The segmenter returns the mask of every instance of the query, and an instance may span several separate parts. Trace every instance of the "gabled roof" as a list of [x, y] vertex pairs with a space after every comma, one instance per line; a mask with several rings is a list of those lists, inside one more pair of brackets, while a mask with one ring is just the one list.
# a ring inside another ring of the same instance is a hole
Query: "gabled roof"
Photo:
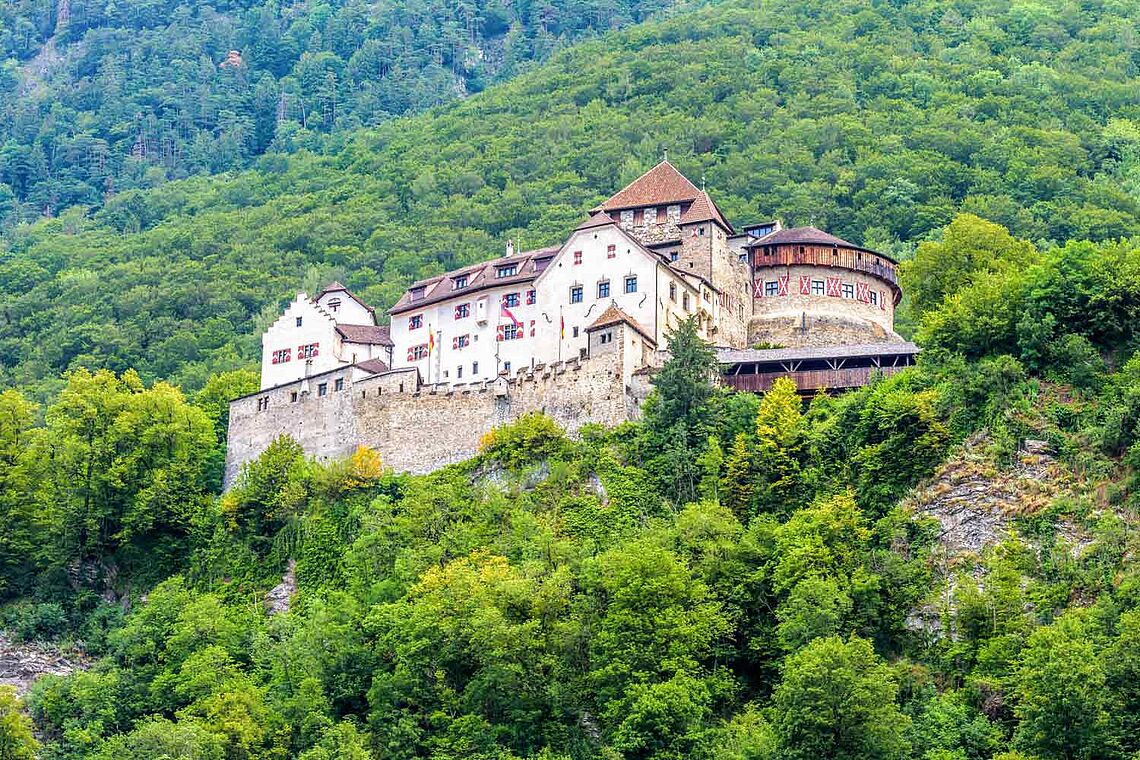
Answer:
[[691, 201], [697, 198], [701, 191], [666, 159], [658, 164], [598, 206], [599, 210], [608, 211]]
[[730, 235], [735, 233], [733, 228], [706, 191], [702, 190], [687, 211], [682, 216], [679, 222], [683, 225], [708, 221], [713, 221], [721, 225]]
[[585, 230], [604, 226], [614, 224], [613, 220], [605, 211], [598, 211], [574, 229], [579, 230]]
[[375, 309], [364, 302], [358, 297], [350, 291], [342, 284], [337, 281], [332, 281], [318, 292], [312, 299], [314, 302], [318, 301], [327, 294], [335, 292], [342, 292], [351, 299], [373, 314], [375, 313]]
[[345, 341], [352, 343], [390, 346], [394, 345], [390, 336], [390, 326], [368, 325], [338, 324], [335, 328]]
[[[501, 257], [414, 282], [389, 311], [391, 315], [411, 311], [455, 298], [463, 297], [494, 287], [521, 284], [532, 282], [541, 272], [543, 267], [560, 249], [559, 245]], [[505, 277], [497, 277], [497, 269], [515, 264], [518, 273]], [[454, 280], [462, 275], [468, 279], [464, 288], [454, 288]], [[422, 289], [422, 297], [412, 298], [413, 292]]]
[[643, 336], [647, 340], [656, 345], [656, 339], [632, 317], [617, 306], [616, 302], [612, 302], [593, 323], [584, 329], [589, 332], [622, 323], [627, 324]]

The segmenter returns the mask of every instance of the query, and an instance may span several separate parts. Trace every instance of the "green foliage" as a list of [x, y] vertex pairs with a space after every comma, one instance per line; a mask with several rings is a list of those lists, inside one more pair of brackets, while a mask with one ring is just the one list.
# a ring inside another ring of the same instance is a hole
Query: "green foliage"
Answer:
[[[249, 165], [257, 156], [320, 146], [328, 136], [448, 102], [544, 59], [571, 40], [639, 20], [667, 6], [662, 1], [603, 3], [586, 0], [543, 9], [485, 0], [454, 7], [392, 2], [378, 15], [365, 3], [341, 0], [310, 7], [303, 3], [256, 0], [140, 0], [130, 6], [77, 0], [59, 6], [28, 0], [15, 0], [0, 10], [0, 60], [10, 62], [0, 73], [1, 209], [8, 218], [50, 216], [73, 204], [98, 205], [109, 189], [120, 191], [103, 213], [110, 223], [125, 231], [149, 225], [161, 211], [148, 207], [139, 190], [191, 174], [224, 172]], [[474, 176], [467, 183], [476, 190], [482, 182]]]
[[827, 757], [839, 760], [906, 758], [909, 748], [905, 737], [908, 721], [895, 704], [897, 686], [886, 664], [877, 658], [869, 642], [855, 637], [846, 642], [838, 637], [819, 638], [787, 659], [784, 676], [773, 697], [774, 721], [780, 747], [779, 757], [801, 760]]
[[[787, 225], [811, 223], [851, 240], [903, 255], [964, 212], [1003, 225], [1019, 240], [1110, 240], [1138, 235], [1137, 74], [1128, 43], [1133, 18], [1119, 2], [1082, 6], [1066, 0], [1034, 4], [976, 0], [949, 8], [939, 0], [873, 3], [845, 0], [784, 4], [721, 0], [556, 52], [565, 40], [645, 17], [667, 3], [466, 4], [418, 9], [398, 1], [373, 14], [364, 3], [153, 2], [115, 5], [73, 0], [72, 27], [54, 42], [65, 61], [48, 69], [40, 94], [11, 98], [53, 28], [51, 3], [18, 2], [0, 36], [19, 61], [0, 70], [0, 131], [0, 214], [26, 218], [51, 210], [56, 217], [11, 231], [0, 249], [0, 380], [47, 398], [61, 372], [79, 366], [136, 369], [147, 382], [160, 377], [195, 391], [214, 373], [246, 367], [258, 354], [256, 335], [284, 300], [313, 281], [339, 278], [380, 309], [391, 306], [410, 279], [493, 256], [508, 235], [537, 246], [560, 242], [591, 205], [647, 169], [665, 149], [688, 176], [705, 175], [717, 203], [735, 220], [781, 217]], [[961, 309], [964, 318], [939, 329], [981, 337], [1014, 329], [1026, 310], [999, 288], [987, 309]], [[457, 81], [473, 92], [487, 80], [518, 73], [511, 81], [425, 115], [387, 120], [387, 116], [452, 99]], [[986, 240], [961, 247], [964, 272], [988, 272]], [[240, 167], [269, 148], [246, 172], [163, 183], [163, 178]], [[243, 68], [218, 68], [231, 48], [242, 53]], [[554, 55], [533, 70], [519, 64]], [[1015, 337], [1001, 351], [1017, 355]]]
[[1087, 624], [1079, 613], [1074, 612], [1063, 616], [1051, 625], [1034, 632], [1029, 638], [1019, 664], [1017, 716], [1019, 721], [1015, 740], [1019, 746], [1044, 758], [1090, 758], [1103, 756], [1108, 748], [1110, 703], [1105, 689], [1106, 675], [1104, 665], [1097, 656], [1094, 644], [1088, 637]]
[[568, 447], [565, 434], [551, 418], [541, 413], [532, 412], [522, 416], [513, 423], [495, 428], [480, 441], [480, 450], [483, 455], [512, 468], [566, 455]]
[[32, 722], [23, 711], [13, 689], [4, 685], [0, 690], [0, 760], [36, 760], [41, 746], [34, 736]]

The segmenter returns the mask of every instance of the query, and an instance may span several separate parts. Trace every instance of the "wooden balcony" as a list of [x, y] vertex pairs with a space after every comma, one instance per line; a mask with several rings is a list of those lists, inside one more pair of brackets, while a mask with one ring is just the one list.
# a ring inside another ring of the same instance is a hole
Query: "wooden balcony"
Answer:
[[764, 246], [758, 245], [752, 249], [752, 261], [755, 268], [806, 265], [844, 268], [869, 274], [890, 283], [898, 291], [898, 285], [894, 262], [884, 256], [872, 252], [849, 248], [803, 245], [780, 245]]
[[792, 380], [802, 395], [813, 395], [823, 389], [840, 391], [867, 385], [875, 375], [890, 376], [914, 364], [919, 349], [912, 343], [889, 343], [852, 346], [818, 347], [798, 349], [751, 350], [721, 351], [719, 357], [723, 370], [723, 384], [736, 390], [759, 393], [766, 392], [779, 377], [786, 377]]

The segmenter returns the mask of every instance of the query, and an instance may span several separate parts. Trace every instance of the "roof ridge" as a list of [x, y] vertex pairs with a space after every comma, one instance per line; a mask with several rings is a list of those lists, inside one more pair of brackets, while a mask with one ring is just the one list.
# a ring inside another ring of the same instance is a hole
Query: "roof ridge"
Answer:
[[686, 177], [672, 164], [667, 160], [662, 160], [597, 206], [595, 210], [611, 211], [620, 209], [672, 203], [692, 200], [700, 193], [699, 188]]

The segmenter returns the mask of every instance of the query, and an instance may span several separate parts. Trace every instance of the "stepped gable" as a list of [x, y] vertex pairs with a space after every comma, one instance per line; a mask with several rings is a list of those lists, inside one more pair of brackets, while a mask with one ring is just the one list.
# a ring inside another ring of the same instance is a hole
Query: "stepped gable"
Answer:
[[706, 191], [702, 190], [689, 208], [682, 216], [680, 220], [681, 225], [710, 221], [716, 222], [730, 234], [735, 234], [734, 229]]
[[389, 326], [372, 325], [338, 324], [335, 329], [345, 341], [352, 343], [388, 346], [394, 345], [391, 339]]
[[617, 306], [616, 302], [612, 302], [593, 323], [585, 328], [587, 333], [600, 329], [622, 323], [627, 324], [635, 330], [651, 343], [656, 345], [656, 341], [651, 334], [632, 317]]
[[614, 224], [614, 220], [604, 211], [598, 211], [592, 215], [585, 221], [575, 228], [576, 231], [591, 229]]
[[666, 159], [658, 164], [594, 209], [607, 212], [653, 205], [661, 205], [695, 201], [702, 192]]
[[334, 280], [319, 291], [312, 299], [315, 302], [319, 301], [323, 296], [330, 293], [339, 292], [343, 293], [348, 297], [375, 315], [375, 309], [363, 301], [342, 284]]
[[[473, 294], [488, 288], [533, 282], [562, 246], [553, 246], [493, 259], [414, 282], [389, 311], [390, 314], [398, 314], [448, 300], [460, 294]], [[517, 274], [509, 277], [497, 277], [495, 269], [517, 264]], [[454, 279], [460, 276], [467, 276], [467, 285], [460, 289], [454, 288]], [[419, 290], [421, 295], [412, 297]]]

